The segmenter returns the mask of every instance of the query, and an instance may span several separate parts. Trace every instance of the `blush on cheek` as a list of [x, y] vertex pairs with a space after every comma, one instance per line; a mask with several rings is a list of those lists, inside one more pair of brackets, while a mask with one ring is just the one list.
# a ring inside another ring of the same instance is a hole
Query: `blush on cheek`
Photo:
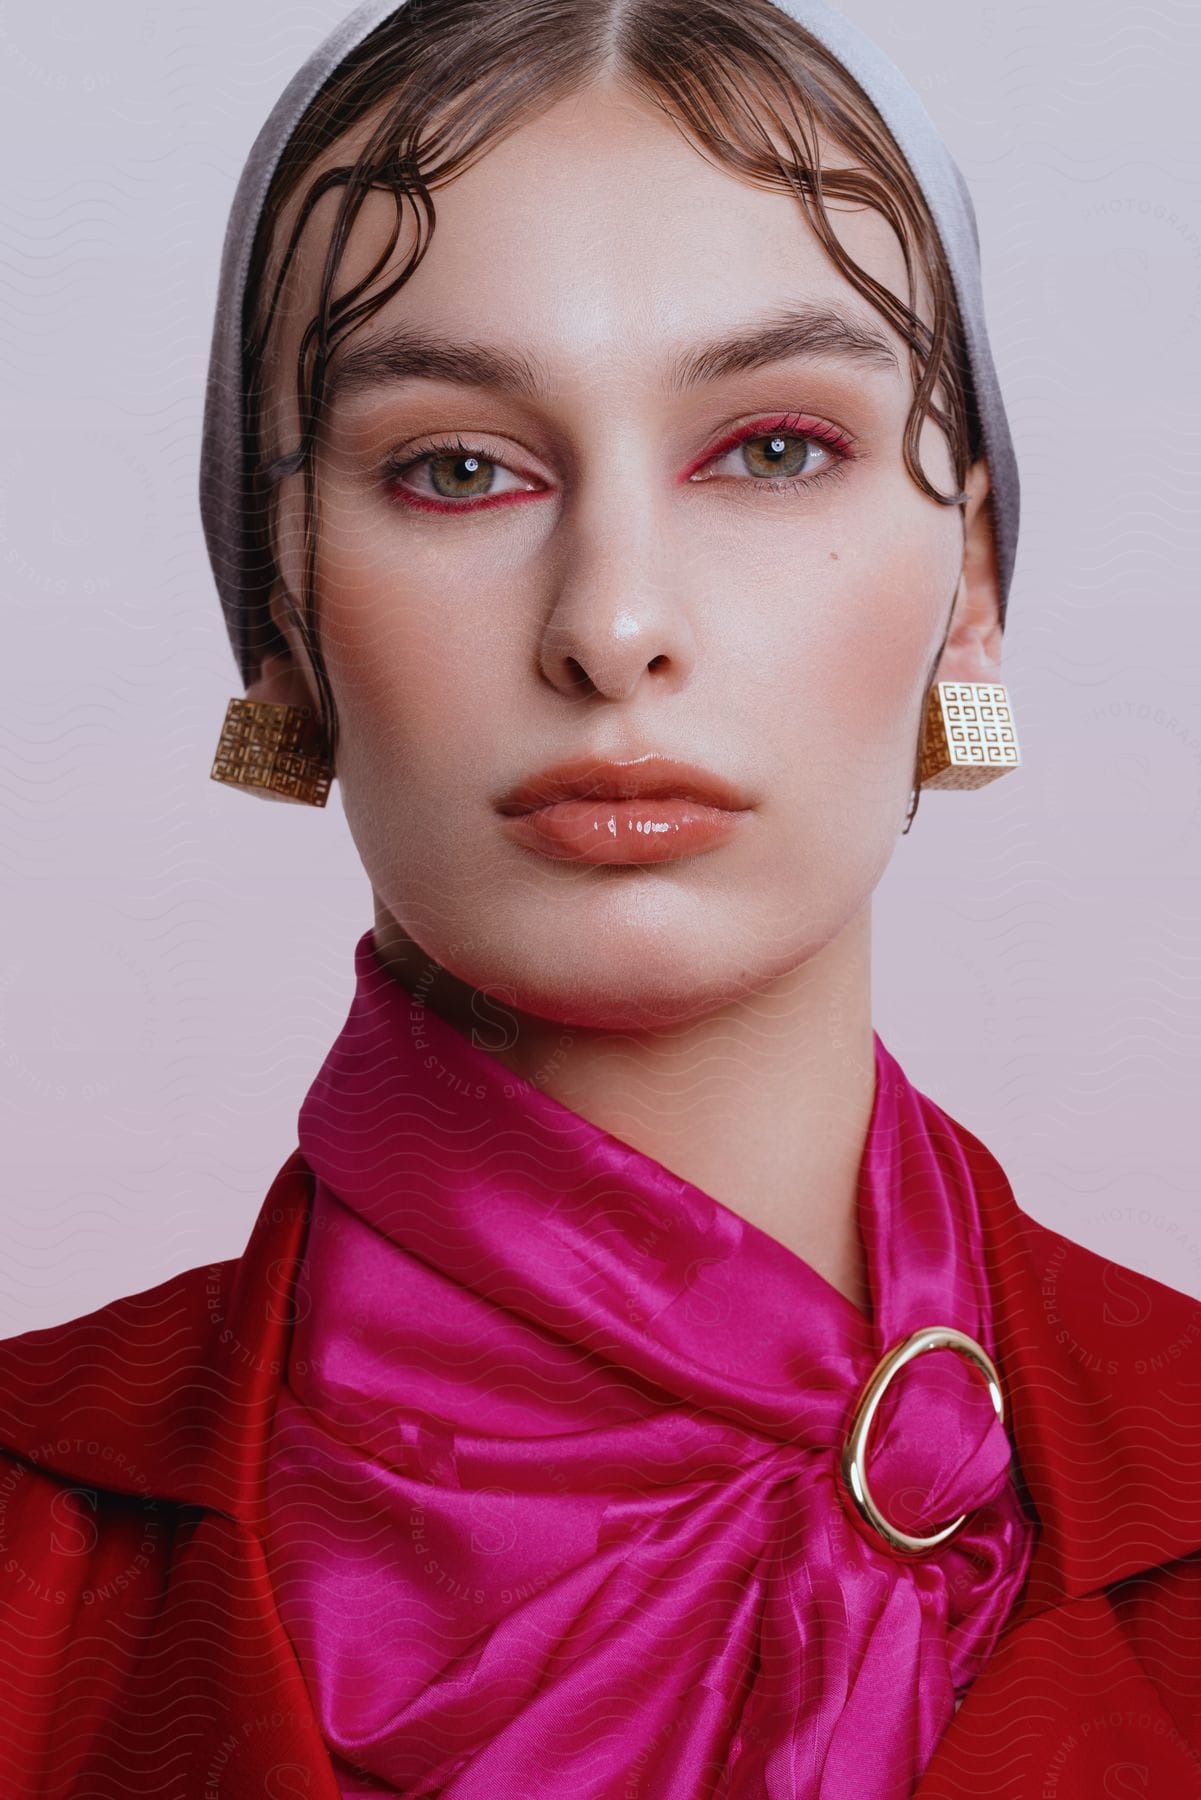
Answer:
[[845, 727], [864, 748], [892, 744], [915, 720], [930, 667], [948, 621], [955, 590], [955, 574], [945, 564], [941, 544], [926, 531], [909, 543], [894, 543], [879, 560], [870, 579], [870, 592], [844, 608], [844, 625], [837, 650], [839, 709]]
[[393, 566], [374, 566], [327, 554], [321, 560], [318, 581], [318, 627], [324, 658], [341, 711], [355, 710], [385, 719], [402, 704], [402, 695], [422, 692], [439, 679], [440, 637], [437, 610], [406, 591]]
[[875, 757], [893, 750], [909, 752], [910, 727], [916, 716], [927, 660], [925, 639], [918, 643], [894, 643], [890, 650], [882, 651], [879, 646], [849, 662], [842, 685], [840, 715], [847, 738], [864, 756]]

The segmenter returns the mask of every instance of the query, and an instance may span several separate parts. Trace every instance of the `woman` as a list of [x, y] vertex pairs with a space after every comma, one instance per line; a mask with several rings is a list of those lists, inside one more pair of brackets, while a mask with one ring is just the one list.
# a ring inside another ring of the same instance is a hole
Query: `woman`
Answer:
[[296, 76], [250, 154], [226, 238], [206, 423], [201, 505], [248, 702], [232, 701], [213, 774], [249, 791], [324, 805], [334, 772], [375, 899], [348, 1020], [301, 1106], [299, 1144], [274, 1181], [244, 1255], [0, 1347], [6, 1736], [11, 1794], [778, 1796], [1201, 1794], [1201, 1491], [1194, 1420], [1201, 1306], [1145, 1278], [1137, 1321], [1114, 1319], [1106, 1261], [1026, 1217], [987, 1147], [914, 1088], [870, 1024], [870, 898], [924, 785], [979, 786], [1017, 762], [999, 658], [1019, 520], [1016, 470], [985, 333], [972, 209], [956, 168], [909, 87], [872, 45], [813, 0], [417, 0], [360, 7]]

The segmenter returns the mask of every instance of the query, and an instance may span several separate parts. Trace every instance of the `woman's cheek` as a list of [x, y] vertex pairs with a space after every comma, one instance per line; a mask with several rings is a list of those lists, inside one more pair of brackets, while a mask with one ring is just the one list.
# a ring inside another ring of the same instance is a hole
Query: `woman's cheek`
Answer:
[[908, 741], [921, 703], [925, 682], [948, 619], [955, 591], [956, 574], [946, 555], [943, 534], [933, 534], [927, 529], [896, 541], [877, 559], [870, 589], [859, 604], [846, 607], [839, 651], [843, 674], [841, 685], [846, 731], [867, 750], [891, 745], [911, 760], [914, 746]]

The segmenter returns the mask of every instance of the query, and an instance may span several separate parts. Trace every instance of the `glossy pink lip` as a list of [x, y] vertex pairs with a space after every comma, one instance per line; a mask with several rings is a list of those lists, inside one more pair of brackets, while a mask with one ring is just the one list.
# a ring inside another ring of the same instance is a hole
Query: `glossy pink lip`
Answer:
[[586, 754], [544, 771], [514, 786], [496, 805], [516, 841], [549, 857], [597, 864], [659, 862], [695, 855], [724, 841], [749, 817], [753, 802], [730, 781], [698, 766], [669, 757], [649, 754], [621, 762]]

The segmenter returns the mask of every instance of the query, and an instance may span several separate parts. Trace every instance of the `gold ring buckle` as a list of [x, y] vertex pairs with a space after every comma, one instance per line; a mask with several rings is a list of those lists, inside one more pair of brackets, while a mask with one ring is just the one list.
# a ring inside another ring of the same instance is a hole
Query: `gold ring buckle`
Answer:
[[969, 1515], [965, 1513], [930, 1536], [918, 1536], [901, 1531], [882, 1515], [871, 1496], [865, 1469], [868, 1438], [878, 1407], [893, 1376], [912, 1359], [928, 1350], [952, 1348], [980, 1369], [986, 1380], [997, 1420], [1004, 1424], [1004, 1405], [997, 1368], [977, 1340], [951, 1326], [921, 1328], [897, 1344], [880, 1359], [863, 1389], [842, 1450], [840, 1465], [843, 1482], [862, 1518], [896, 1551], [903, 1554], [921, 1554], [942, 1544], [960, 1529]]

